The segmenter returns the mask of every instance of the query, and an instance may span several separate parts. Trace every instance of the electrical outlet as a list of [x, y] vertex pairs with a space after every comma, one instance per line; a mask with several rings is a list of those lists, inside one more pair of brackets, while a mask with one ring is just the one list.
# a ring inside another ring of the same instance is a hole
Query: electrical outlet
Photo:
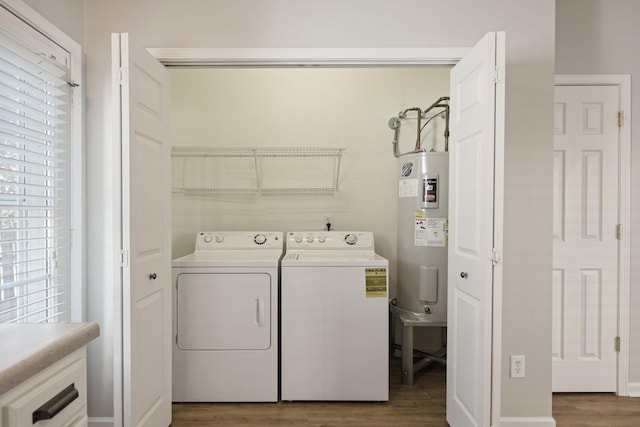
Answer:
[[525, 355], [510, 355], [510, 378], [525, 378]]
[[327, 231], [330, 231], [329, 228], [333, 229], [333, 219], [332, 215], [326, 213], [324, 223], [325, 229], [327, 229]]

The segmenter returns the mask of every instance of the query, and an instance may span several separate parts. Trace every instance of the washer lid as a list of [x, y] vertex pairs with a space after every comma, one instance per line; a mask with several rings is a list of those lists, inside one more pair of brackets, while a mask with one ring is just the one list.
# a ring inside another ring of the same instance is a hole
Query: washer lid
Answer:
[[289, 251], [282, 260], [282, 266], [296, 267], [309, 266], [335, 266], [340, 267], [359, 266], [388, 267], [388, 260], [377, 254], [371, 251], [351, 251], [337, 250], [333, 251], [329, 250], [317, 251], [303, 250], [305, 251]]

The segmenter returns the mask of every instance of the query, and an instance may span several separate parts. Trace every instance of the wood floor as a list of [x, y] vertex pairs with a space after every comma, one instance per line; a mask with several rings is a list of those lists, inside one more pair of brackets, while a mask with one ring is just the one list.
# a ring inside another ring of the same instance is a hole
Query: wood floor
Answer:
[[[392, 357], [390, 373], [390, 402], [285, 402], [258, 404], [250, 403], [173, 403], [173, 427], [242, 426], [296, 426], [315, 427], [328, 426], [353, 427], [358, 426], [377, 427], [397, 426], [446, 427], [445, 412], [446, 393], [445, 388], [446, 373], [444, 367], [434, 365], [417, 374], [413, 386], [403, 386], [400, 381], [400, 360]], [[553, 395], [553, 414], [558, 427], [640, 427], [640, 398], [622, 398], [609, 394], [580, 394], [565, 393]]]
[[556, 421], [556, 425], [560, 427], [636, 427], [640, 426], [640, 398], [617, 397], [612, 393], [556, 393], [553, 397], [553, 415]]

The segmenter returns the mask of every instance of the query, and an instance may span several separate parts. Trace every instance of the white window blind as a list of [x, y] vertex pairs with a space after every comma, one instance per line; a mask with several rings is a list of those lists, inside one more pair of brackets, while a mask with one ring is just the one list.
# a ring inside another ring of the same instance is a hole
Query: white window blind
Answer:
[[69, 130], [70, 120], [69, 108], [70, 88], [66, 81], [68, 60], [60, 57], [59, 46], [52, 46], [51, 50], [43, 49], [50, 41], [44, 38], [36, 43], [29, 37], [19, 38], [4, 29], [0, 33], [0, 322], [57, 322], [69, 320], [70, 260]]

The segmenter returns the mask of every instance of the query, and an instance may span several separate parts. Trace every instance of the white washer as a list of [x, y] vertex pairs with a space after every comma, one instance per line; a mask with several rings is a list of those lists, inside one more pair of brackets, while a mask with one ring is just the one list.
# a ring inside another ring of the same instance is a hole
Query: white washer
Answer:
[[197, 235], [195, 253], [173, 260], [173, 328], [175, 339], [173, 347], [173, 402], [274, 402], [278, 400], [278, 268], [283, 250], [283, 234], [279, 232], [235, 232], [202, 232]]
[[388, 292], [388, 261], [374, 252], [374, 241], [372, 232], [292, 232], [287, 235], [287, 251], [281, 263], [281, 400], [374, 401], [388, 401], [389, 383]]

